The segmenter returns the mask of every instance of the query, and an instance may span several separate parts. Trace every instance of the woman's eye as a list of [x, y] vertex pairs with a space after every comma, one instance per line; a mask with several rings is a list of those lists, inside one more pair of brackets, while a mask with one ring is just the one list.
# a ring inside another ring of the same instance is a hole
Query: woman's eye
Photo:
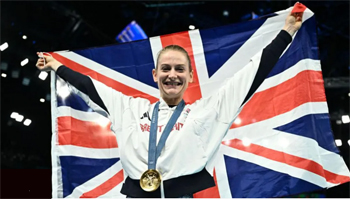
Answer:
[[178, 68], [177, 71], [182, 71], [180, 72], [184, 71], [184, 68]]

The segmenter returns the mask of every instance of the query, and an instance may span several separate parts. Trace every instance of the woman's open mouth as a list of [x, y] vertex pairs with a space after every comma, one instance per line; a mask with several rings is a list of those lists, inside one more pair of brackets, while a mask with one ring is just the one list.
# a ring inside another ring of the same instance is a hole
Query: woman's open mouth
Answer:
[[179, 86], [183, 84], [180, 82], [165, 82], [162, 84], [164, 84], [168, 86]]

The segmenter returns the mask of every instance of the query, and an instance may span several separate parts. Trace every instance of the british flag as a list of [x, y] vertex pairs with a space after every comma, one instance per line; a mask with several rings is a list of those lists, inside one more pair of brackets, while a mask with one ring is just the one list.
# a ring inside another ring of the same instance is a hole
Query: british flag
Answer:
[[[272, 71], [242, 110], [232, 125], [214, 157], [208, 164], [214, 165], [214, 178], [217, 186], [195, 194], [194, 197], [222, 197], [226, 198], [239, 197], [279, 197], [331, 187], [350, 181], [350, 174], [335, 144], [331, 129], [318, 52], [314, 14], [306, 7], [303, 17], [303, 25]], [[177, 44], [185, 48], [189, 53], [194, 71], [194, 81], [186, 91], [184, 99], [188, 103], [210, 95], [222, 85], [224, 79], [231, 77], [249, 62], [250, 58], [267, 46], [283, 27], [285, 19], [291, 8], [255, 20], [211, 29], [188, 31], [154, 37], [146, 40], [74, 51], [62, 51], [52, 53], [53, 57], [72, 69], [87, 75], [127, 95], [146, 98], [153, 103], [159, 99], [159, 91], [152, 78], [151, 71], [155, 66], [156, 57], [159, 50], [170, 44]], [[125, 177], [119, 157], [118, 141], [110, 128], [110, 121], [90, 108], [81, 98], [70, 91], [69, 86], [52, 72], [51, 76], [52, 96], [52, 198], [66, 198], [126, 197], [119, 193]]]

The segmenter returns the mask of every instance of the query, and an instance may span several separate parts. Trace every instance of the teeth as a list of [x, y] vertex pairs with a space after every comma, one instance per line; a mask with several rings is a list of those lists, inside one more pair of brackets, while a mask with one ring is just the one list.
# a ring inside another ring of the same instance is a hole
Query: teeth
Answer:
[[174, 85], [178, 86], [182, 84], [181, 83], [175, 82], [166, 82], [163, 84], [168, 85], [173, 85], [174, 87]]

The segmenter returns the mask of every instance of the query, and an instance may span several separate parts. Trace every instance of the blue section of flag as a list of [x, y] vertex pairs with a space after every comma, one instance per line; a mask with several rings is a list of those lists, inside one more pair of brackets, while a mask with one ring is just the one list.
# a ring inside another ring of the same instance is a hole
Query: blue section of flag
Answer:
[[281, 57], [272, 70], [269, 74], [267, 78], [276, 75], [293, 66], [300, 61], [307, 58], [311, 59], [318, 60], [318, 47], [316, 33], [316, 24], [314, 16], [305, 21], [297, 33], [290, 46], [287, 50]]
[[151, 72], [154, 67], [153, 57], [149, 40], [142, 40], [133, 42], [101, 47], [75, 51], [74, 52], [107, 67], [146, 84], [157, 88], [157, 84], [153, 80]]
[[330, 125], [330, 119], [328, 114], [310, 114], [297, 119], [287, 124], [278, 127], [273, 129], [293, 134], [310, 138], [316, 140], [318, 143], [318, 145], [327, 150], [337, 153], [340, 153], [335, 144], [336, 143], [331, 141], [334, 140], [333, 134]]
[[323, 188], [320, 187], [305, 181], [298, 178], [295, 178], [287, 174], [277, 172], [267, 168], [251, 163], [224, 155], [224, 159], [226, 164], [226, 169], [229, 181], [230, 189], [233, 198], [255, 198], [276, 197], [287, 196], [318, 190]]
[[201, 30], [200, 33], [202, 41], [205, 54], [205, 58], [209, 77], [211, 77], [231, 56], [246, 42], [265, 21], [265, 20], [254, 20], [247, 22], [229, 25], [221, 27], [210, 29]]
[[59, 159], [60, 159], [63, 185], [63, 197], [69, 196], [76, 187], [82, 184], [101, 173], [119, 161], [119, 158], [105, 159], [98, 159], [86, 158], [71, 156], [60, 156]]
[[91, 112], [93, 111], [86, 103], [81, 97], [74, 93], [70, 93], [67, 97], [63, 99], [61, 96], [57, 95], [57, 107], [64, 106], [68, 106], [76, 110], [84, 111], [87, 112]]
[[[232, 197], [244, 198], [242, 197], [279, 197], [317, 190], [322, 188], [303, 180], [303, 174], [299, 179], [286, 174], [288, 171], [282, 171], [282, 173], [245, 161], [224, 155], [226, 170], [228, 177], [224, 183], [229, 184]], [[98, 63], [143, 83], [157, 88], [157, 86], [153, 81], [151, 72], [154, 67], [153, 57], [149, 40], [134, 42], [76, 51], [76, 53]], [[210, 77], [233, 55], [265, 22], [267, 18], [276, 15], [272, 14], [267, 17], [261, 17], [257, 20], [210, 29], [199, 31], [202, 39], [208, 73]], [[104, 171], [114, 164], [119, 161], [119, 158], [109, 159], [102, 159], [84, 158], [69, 156], [58, 157], [62, 168], [62, 182], [63, 186], [58, 189], [63, 189], [64, 197], [70, 195], [75, 188], [91, 179]], [[313, 139], [323, 148], [327, 150], [339, 153], [335, 145], [329, 121], [329, 114], [312, 114], [298, 118], [293, 121], [289, 117], [280, 124], [284, 125], [273, 128], [283, 134], [288, 133]], [[306, 58], [318, 60], [318, 50], [316, 36], [315, 17], [312, 17], [303, 23], [302, 27], [298, 32], [290, 47], [280, 59], [274, 69], [269, 75], [270, 77], [280, 73], [293, 66], [301, 60]], [[76, 94], [72, 93], [64, 99], [57, 95], [57, 106], [68, 106], [74, 109], [84, 111], [91, 111], [87, 104]], [[303, 172], [308, 172], [303, 168], [296, 168]], [[278, 166], [272, 165], [272, 169], [278, 168]], [[320, 176], [320, 179], [325, 179]], [[199, 46], [192, 46], [195, 48]]]

